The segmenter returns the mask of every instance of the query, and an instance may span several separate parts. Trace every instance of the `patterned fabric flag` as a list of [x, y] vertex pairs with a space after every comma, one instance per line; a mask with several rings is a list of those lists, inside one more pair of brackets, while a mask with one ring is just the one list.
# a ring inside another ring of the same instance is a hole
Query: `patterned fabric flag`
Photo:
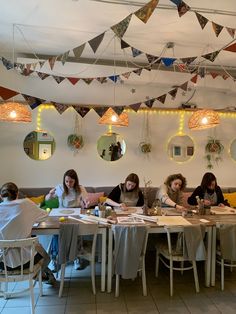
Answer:
[[195, 85], [197, 82], [198, 74], [197, 74], [193, 77], [192, 77], [190, 81], [194, 83]]
[[11, 98], [19, 94], [18, 92], [5, 88], [1, 86], [0, 87], [0, 95], [3, 100], [6, 100]]
[[203, 16], [200, 14], [196, 12], [195, 13], [197, 18], [200, 25], [203, 30], [204, 28], [208, 22], [208, 19]]
[[141, 68], [137, 69], [132, 72], [136, 74], [139, 76], [141, 75], [143, 69]]
[[187, 91], [188, 85], [188, 81], [187, 81], [181, 85], [180, 86], [181, 89], [185, 91]]
[[146, 55], [148, 62], [153, 64], [156, 60], [157, 62], [157, 59], [160, 57], [149, 54], [146, 54]]
[[130, 45], [123, 40], [121, 38], [121, 49], [124, 49], [130, 47]]
[[107, 77], [114, 82], [116, 83], [119, 77], [119, 75], [115, 75]]
[[137, 57], [139, 55], [143, 53], [143, 52], [133, 47], [131, 47], [133, 57]]
[[51, 70], [53, 70], [55, 63], [55, 62], [57, 58], [57, 56], [55, 56], [48, 59], [48, 60]]
[[88, 86], [93, 80], [93, 78], [82, 78], [82, 79]]
[[226, 27], [226, 29], [232, 38], [234, 38], [235, 34], [235, 29], [233, 28]]
[[186, 69], [186, 65], [183, 63], [179, 64], [178, 63], [178, 67], [181, 72], [185, 71]]
[[172, 99], [175, 99], [178, 89], [179, 88], [176, 88], [168, 92], [172, 97]]
[[116, 106], [112, 107], [112, 108], [118, 116], [119, 115], [123, 112], [123, 110], [126, 108], [124, 106]]
[[156, 99], [157, 98], [152, 98], [154, 99], [149, 99], [143, 103], [147, 106], [147, 107], [152, 108], [153, 105]]
[[21, 74], [25, 76], [28, 76], [34, 72], [35, 71], [25, 68], [22, 72], [21, 70]]
[[163, 105], [165, 102], [167, 94], [164, 94], [162, 95], [158, 97], [157, 96], [157, 100], [161, 102]]
[[203, 55], [201, 56], [204, 58], [211, 61], [211, 62], [215, 62], [214, 61], [218, 55], [220, 51], [214, 51], [214, 52]]
[[80, 79], [81, 78], [68, 77], [67, 78], [71, 83], [71, 84], [75, 85]]
[[46, 79], [49, 75], [49, 74], [44, 73], [40, 72], [36, 72], [37, 74], [41, 79], [42, 80]]
[[13, 63], [9, 60], [8, 60], [3, 57], [2, 58], [2, 62], [6, 69], [9, 70], [13, 68]]
[[124, 35], [129, 25], [132, 15], [131, 13], [129, 16], [128, 16], [120, 22], [117, 24], [111, 27], [111, 28], [116, 35], [120, 38], [122, 38]]
[[88, 42], [94, 53], [96, 53], [96, 52], [102, 41], [104, 37], [105, 32], [97, 36], [89, 41]]
[[188, 65], [194, 61], [195, 61], [197, 57], [186, 57], [188, 58], [183, 58], [181, 59], [183, 63], [187, 64]]
[[219, 76], [219, 74], [214, 72], [210, 72], [211, 75], [214, 80], [217, 76]]
[[98, 81], [102, 84], [107, 82], [107, 77], [97, 77], [97, 81]]
[[56, 109], [59, 113], [60, 114], [61, 114], [69, 108], [69, 106], [64, 104], [56, 103], [52, 103]]
[[180, 2], [182, 3], [179, 3], [177, 7], [178, 7], [179, 18], [180, 17], [181, 17], [190, 10], [190, 7], [183, 1]]
[[232, 52], [236, 52], [236, 43], [233, 44], [223, 49], [224, 50]]
[[86, 43], [83, 44], [73, 49], [73, 52], [76, 59], [79, 59], [83, 52], [85, 47]]
[[64, 65], [67, 60], [69, 56], [70, 51], [68, 51], [66, 52], [59, 57], [59, 59], [62, 63]]
[[65, 78], [65, 77], [58, 76], [52, 75], [52, 76], [59, 85]]
[[159, 1], [160, 0], [151, 0], [150, 2], [145, 5], [135, 12], [134, 13], [136, 16], [138, 18], [145, 23], [147, 23], [148, 20], [151, 16], [157, 5]]
[[122, 76], [126, 78], [127, 79], [128, 79], [131, 73], [132, 72], [125, 72], [127, 73], [123, 73]]
[[36, 108], [44, 102], [45, 102], [45, 100], [34, 97], [29, 95], [23, 94], [22, 95], [30, 106], [32, 110], [33, 109], [35, 109]]
[[105, 106], [101, 106], [103, 107], [93, 107], [94, 110], [101, 118], [107, 110], [107, 107]]
[[221, 76], [223, 77], [222, 78], [225, 80], [227, 80], [229, 77], [229, 75], [225, 74]]
[[138, 111], [141, 105], [141, 101], [140, 103], [137, 103], [129, 105], [130, 108], [136, 112]]
[[178, 6], [182, 1], [183, 0], [169, 0]]
[[212, 26], [216, 36], [217, 38], [221, 32], [223, 28], [223, 26], [215, 23], [213, 22], [212, 21]]
[[165, 66], [168, 67], [172, 65], [176, 59], [177, 58], [161, 58], [162, 61]]
[[42, 68], [46, 61], [39, 61], [40, 68]]
[[[15, 63], [15, 67], [16, 69], [20, 69], [22, 72], [24, 69], [24, 64], [20, 63]], [[37, 66], [37, 63], [36, 64]]]
[[35, 71], [36, 67], [38, 63], [32, 63], [31, 66], [34, 71]]
[[76, 110], [77, 114], [78, 112], [82, 118], [91, 110], [89, 109], [91, 108], [78, 106], [76, 105], [71, 106]]

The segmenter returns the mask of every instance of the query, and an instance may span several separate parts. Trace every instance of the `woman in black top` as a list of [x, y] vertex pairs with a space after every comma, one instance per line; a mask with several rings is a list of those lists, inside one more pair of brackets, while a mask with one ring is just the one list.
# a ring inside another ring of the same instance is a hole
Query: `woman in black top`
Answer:
[[199, 198], [204, 200], [204, 205], [209, 206], [213, 206], [215, 205], [224, 207], [223, 206], [227, 205], [227, 200], [224, 200], [224, 197], [220, 187], [217, 185], [217, 181], [215, 176], [212, 172], [209, 172], [205, 173], [202, 179], [201, 185], [196, 188], [192, 194], [188, 199], [188, 203], [191, 205], [197, 205], [197, 201], [196, 196], [200, 197]]
[[134, 173], [130, 173], [125, 180], [125, 183], [122, 183], [116, 186], [111, 192], [108, 197], [106, 201], [106, 203], [112, 206], [115, 206], [120, 207], [124, 209], [128, 206], [143, 206], [144, 202], [143, 194], [139, 187], [139, 180], [138, 175]]

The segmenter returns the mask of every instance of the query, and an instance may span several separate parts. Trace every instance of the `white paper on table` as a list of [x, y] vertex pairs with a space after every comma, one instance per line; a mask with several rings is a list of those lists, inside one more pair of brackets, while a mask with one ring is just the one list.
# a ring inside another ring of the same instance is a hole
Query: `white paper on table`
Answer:
[[211, 206], [211, 213], [218, 215], [231, 214], [236, 214], [236, 210], [233, 208], [226, 206], [222, 207], [216, 206]]
[[130, 225], [137, 224], [145, 224], [144, 220], [140, 218], [132, 216], [133, 217], [117, 217], [118, 224], [132, 224]]
[[138, 213], [142, 214], [143, 212], [142, 207], [127, 207], [127, 210], [123, 210], [119, 207], [114, 207], [116, 214], [123, 215], [129, 215], [133, 213]]
[[161, 226], [179, 226], [190, 225], [192, 224], [183, 217], [181, 216], [159, 216], [158, 219], [157, 224]]
[[81, 208], [54, 208], [50, 211], [49, 216], [79, 216], [81, 211]]
[[147, 216], [135, 213], [131, 214], [131, 216], [136, 217], [142, 219], [146, 221], [157, 223], [158, 219], [158, 217], [156, 216]]
[[90, 215], [80, 214], [80, 217], [84, 220], [95, 222], [100, 223], [107, 224], [108, 222], [109, 221], [105, 218], [101, 218], [96, 216]]

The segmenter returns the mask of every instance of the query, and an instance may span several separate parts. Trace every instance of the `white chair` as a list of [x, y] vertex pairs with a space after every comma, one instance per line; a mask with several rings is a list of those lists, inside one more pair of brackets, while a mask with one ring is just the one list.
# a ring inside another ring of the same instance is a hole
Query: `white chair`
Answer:
[[[148, 229], [146, 226], [146, 230], [145, 235], [143, 241], [143, 243], [140, 254], [138, 258], [138, 270], [137, 268], [138, 273], [142, 276], [142, 280], [143, 296], [147, 296], [146, 276], [145, 267], [145, 257], [147, 244], [148, 236]], [[115, 293], [115, 297], [119, 297], [119, 289], [120, 275], [116, 273], [115, 272], [116, 278]], [[135, 226], [133, 226], [122, 226], [125, 228], [131, 228]], [[135, 243], [131, 243], [134, 247], [138, 240], [137, 238]], [[113, 229], [113, 235], [114, 233], [114, 227]], [[137, 228], [140, 226], [136, 226]], [[116, 247], [116, 243], [115, 241], [115, 245]]]
[[[0, 240], [0, 251], [1, 261], [3, 262], [4, 268], [0, 273], [0, 292], [2, 296], [6, 299], [11, 297], [22, 293], [26, 291], [30, 291], [31, 301], [31, 313], [34, 314], [35, 312], [34, 290], [34, 286], [36, 277], [38, 277], [39, 284], [40, 296], [42, 296], [42, 276], [41, 261], [34, 265], [35, 247], [38, 242], [37, 236], [32, 238], [23, 239], [15, 240]], [[8, 257], [8, 253], [13, 249], [19, 251], [21, 259], [20, 270], [7, 270], [6, 263]], [[8, 291], [8, 282], [21, 282], [24, 281], [29, 281], [29, 288], [20, 290], [16, 292], [12, 291]], [[28, 269], [23, 269], [23, 253], [26, 249], [30, 254], [30, 264]], [[3, 291], [2, 289], [1, 284], [5, 282], [5, 287]]]
[[[172, 235], [177, 233], [182, 235], [182, 240], [184, 243], [184, 238], [183, 227], [165, 227], [166, 232], [167, 236], [167, 242], [156, 245], [156, 261], [155, 276], [158, 277], [159, 265], [159, 258], [165, 266], [170, 269], [170, 296], [173, 296], [173, 270], [181, 271], [182, 274], [184, 270], [189, 270], [193, 269], [195, 285], [196, 292], [199, 292], [199, 286], [198, 275], [197, 271], [196, 260], [189, 261], [185, 256], [185, 245], [180, 245], [179, 249], [176, 250], [176, 243], [174, 246], [171, 240]], [[184, 267], [184, 262], [187, 261], [191, 263], [191, 266]], [[172, 264], [175, 262], [180, 262], [180, 266], [177, 267]], [[166, 262], [169, 261], [169, 264]]]
[[[82, 237], [85, 236], [92, 236], [91, 242], [86, 240], [84, 242], [82, 238], [82, 247], [77, 257], [80, 257], [90, 262], [92, 287], [93, 294], [96, 294], [95, 277], [95, 260], [96, 242], [97, 238], [98, 226], [97, 224], [86, 224], [80, 223], [82, 224], [78, 224], [78, 236]], [[64, 264], [61, 264], [61, 273], [60, 282], [59, 297], [63, 296], [62, 295], [64, 285], [65, 271], [66, 263], [62, 263]], [[84, 245], [85, 242], [89, 242], [90, 245]]]

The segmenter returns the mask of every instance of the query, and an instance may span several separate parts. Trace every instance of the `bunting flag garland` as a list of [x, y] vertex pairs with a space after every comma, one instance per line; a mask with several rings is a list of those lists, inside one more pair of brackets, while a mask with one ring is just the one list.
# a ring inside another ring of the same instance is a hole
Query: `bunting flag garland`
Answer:
[[188, 65], [197, 59], [197, 57], [188, 57], [186, 58], [181, 58], [182, 62], [187, 65]]
[[203, 16], [200, 14], [196, 12], [195, 13], [197, 18], [200, 25], [203, 30], [204, 28], [208, 22], [208, 19]]
[[135, 70], [132, 72], [136, 74], [139, 76], [141, 75], [143, 68], [140, 68]]
[[21, 74], [25, 76], [28, 76], [34, 72], [35, 71], [28, 69], [30, 68], [27, 69], [26, 67], [22, 72], [21, 70]]
[[79, 113], [82, 118], [90, 111], [90, 108], [86, 107], [80, 107], [76, 105], [71, 106], [75, 109], [77, 113]]
[[69, 56], [70, 50], [69, 50], [63, 54], [60, 56], [59, 55], [58, 61], [59, 59], [62, 63], [63, 66], [67, 60]]
[[85, 47], [85, 43], [73, 49], [73, 52], [76, 59], [79, 59], [81, 56], [83, 52]]
[[223, 50], [232, 52], [236, 52], [236, 43], [235, 43], [231, 45], [223, 49]]
[[221, 76], [223, 77], [222, 78], [225, 80], [229, 78], [229, 75], [225, 74]]
[[6, 69], [9, 70], [13, 68], [13, 63], [12, 62], [8, 60], [3, 57], [2, 56], [1, 60]]
[[0, 87], [0, 95], [3, 100], [7, 100], [19, 94], [18, 92], [5, 88], [1, 86]]
[[119, 77], [119, 75], [115, 75], [107, 77], [114, 82], [116, 83]]
[[188, 81], [187, 81], [181, 85], [180, 86], [181, 89], [185, 91], [187, 91], [188, 85]]
[[131, 72], [125, 72], [127, 73], [124, 73], [121, 75], [127, 79], [130, 77]]
[[104, 37], [105, 33], [105, 32], [97, 36], [89, 41], [88, 42], [94, 53], [96, 53], [96, 52], [102, 41]]
[[172, 99], [175, 99], [178, 89], [179, 88], [176, 88], [168, 92], [172, 97]]
[[106, 82], [107, 82], [107, 77], [98, 77], [97, 80], [102, 84]]
[[95, 112], [100, 116], [98, 117], [102, 117], [107, 110], [107, 107], [103, 106], [101, 107], [95, 107], [93, 108]]
[[124, 106], [116, 106], [112, 107], [112, 108], [118, 116], [122, 113], [125, 108]]
[[148, 62], [152, 64], [159, 59], [159, 58], [160, 57], [156, 56], [153, 55], [147, 54], [146, 55]]
[[217, 76], [219, 76], [219, 74], [214, 72], [210, 72], [211, 75], [214, 80]]
[[223, 26], [215, 23], [213, 22], [212, 21], [212, 26], [216, 36], [217, 38], [221, 32], [223, 28]]
[[148, 20], [151, 16], [157, 5], [159, 1], [160, 0], [151, 0], [150, 2], [145, 5], [135, 12], [133, 13], [135, 14], [137, 18], [139, 18], [142, 22], [147, 23]]
[[181, 72], [185, 71], [186, 69], [186, 65], [182, 63], [177, 65]]
[[121, 40], [121, 49], [124, 49], [130, 47], [130, 45], [122, 39]]
[[82, 78], [82, 79], [88, 86], [93, 80], [93, 78]]
[[46, 101], [44, 100], [39, 98], [24, 94], [21, 94], [25, 99], [28, 104], [30, 105], [31, 109], [35, 109], [36, 108], [44, 102]]
[[183, 0], [169, 0], [172, 2], [175, 4], [176, 4], [177, 7], [182, 1]]
[[42, 80], [43, 80], [49, 76], [49, 74], [40, 72], [36, 72], [37, 74], [41, 79]]
[[149, 99], [143, 103], [147, 106], [147, 107], [152, 108], [153, 105], [156, 100], [156, 98], [151, 98], [153, 99]]
[[204, 58], [211, 61], [211, 62], [215, 62], [214, 61], [218, 55], [220, 51], [214, 51], [214, 52], [203, 55], [201, 56]]
[[141, 105], [141, 101], [140, 103], [137, 103], [129, 105], [130, 108], [136, 112], [138, 111]]
[[131, 47], [131, 49], [133, 57], [137, 57], [139, 55], [143, 53], [143, 52], [133, 47]]
[[178, 7], [177, 5], [179, 17], [181, 17], [190, 10], [190, 7], [183, 1], [181, 1], [178, 5]]
[[55, 62], [57, 58], [57, 56], [55, 56], [48, 59], [48, 60], [51, 70], [53, 70], [55, 63]]
[[67, 79], [72, 83], [70, 84], [74, 85], [81, 79], [79, 78], [67, 77]]
[[39, 61], [40, 68], [42, 68], [46, 61]]
[[58, 76], [52, 75], [52, 76], [59, 85], [65, 78], [65, 77]]
[[52, 102], [52, 103], [56, 109], [59, 113], [60, 114], [61, 114], [68, 109], [68, 105], [57, 103]]
[[165, 102], [167, 94], [164, 94], [162, 95], [158, 97], [157, 96], [157, 100], [161, 102], [163, 105]]
[[166, 67], [168, 67], [172, 65], [176, 59], [177, 58], [161, 58], [161, 60]]
[[235, 29], [227, 27], [226, 28], [226, 29], [232, 38], [234, 38], [235, 34]]
[[117, 24], [111, 27], [111, 28], [116, 35], [120, 38], [122, 38], [124, 35], [129, 25], [132, 15], [131, 13], [129, 16], [128, 16], [120, 22]]

